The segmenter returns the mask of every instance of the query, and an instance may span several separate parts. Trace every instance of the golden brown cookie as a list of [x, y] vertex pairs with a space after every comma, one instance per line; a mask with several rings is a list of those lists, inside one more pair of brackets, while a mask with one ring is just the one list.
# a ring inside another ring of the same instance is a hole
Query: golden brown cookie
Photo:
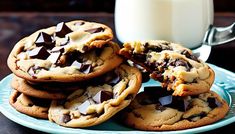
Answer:
[[82, 53], [75, 49], [77, 48], [71, 48], [67, 51], [65, 46], [71, 46], [71, 42], [67, 43], [66, 45], [58, 46], [53, 45], [47, 48], [44, 41], [43, 46], [39, 46], [34, 45], [31, 47], [27, 47], [27, 41], [33, 37], [29, 36], [17, 43], [10, 54], [8, 58], [8, 65], [12, 72], [19, 77], [26, 79], [30, 81], [39, 82], [73, 82], [86, 80], [103, 74], [113, 69], [122, 63], [122, 59], [116, 54], [120, 49], [117, 43], [111, 42], [107, 42], [101, 46], [93, 47]]
[[58, 90], [50, 90], [50, 88], [48, 89], [40, 85], [33, 85], [29, 83], [24, 79], [20, 78], [14, 75], [11, 83], [11, 87], [16, 90], [24, 94], [25, 95], [31, 96], [36, 98], [49, 99], [62, 99], [66, 98], [69, 93], [71, 93], [71, 91], [66, 91], [66, 89], [62, 89], [62, 88], [58, 86]]
[[155, 87], [147, 87], [144, 92], [139, 93], [129, 106], [125, 109], [121, 115], [121, 120], [127, 125], [134, 128], [144, 130], [177, 130], [186, 129], [203, 126], [213, 123], [225, 117], [229, 109], [229, 107], [225, 100], [224, 100], [214, 92], [212, 91], [193, 96], [182, 97], [176, 96], [172, 96], [171, 93], [166, 93], [166, 90]]
[[51, 101], [51, 100], [44, 99], [40, 99], [28, 96], [21, 93], [15, 90], [13, 90], [10, 96], [9, 101], [12, 106], [13, 107], [18, 111], [22, 113], [26, 114], [30, 116], [38, 118], [42, 118], [47, 119], [48, 117], [48, 111]]
[[145, 69], [151, 73], [150, 76], [161, 83], [163, 87], [167, 87], [168, 90], [174, 90], [173, 95], [178, 96], [196, 95], [197, 94], [208, 92], [214, 81], [215, 74], [213, 70], [205, 63], [197, 58], [193, 55], [191, 50], [185, 48], [178, 44], [172, 43], [165, 41], [151, 40], [153, 41], [146, 41], [144, 42], [136, 41], [124, 43], [124, 48], [121, 49], [119, 53], [129, 59], [145, 68]]
[[98, 81], [96, 85], [88, 86], [82, 89], [76, 91], [69, 96], [68, 96], [66, 100], [62, 101], [52, 101], [51, 105], [49, 109], [49, 119], [54, 122], [60, 125], [67, 127], [87, 127], [96, 125], [101, 123], [107, 120], [124, 108], [129, 105], [139, 90], [141, 86], [141, 74], [137, 68], [132, 67], [125, 65], [121, 65], [112, 72], [108, 74]]

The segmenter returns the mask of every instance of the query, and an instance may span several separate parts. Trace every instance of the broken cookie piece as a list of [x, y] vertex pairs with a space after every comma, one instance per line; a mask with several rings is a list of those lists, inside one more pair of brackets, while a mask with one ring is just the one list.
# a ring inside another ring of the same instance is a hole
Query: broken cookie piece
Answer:
[[146, 41], [144, 42], [136, 41], [124, 43], [124, 47], [118, 53], [123, 56], [146, 69], [150, 73], [150, 77], [162, 83], [162, 87], [169, 89], [170, 90], [174, 90], [173, 95], [176, 96], [183, 96], [201, 94], [199, 93], [209, 92], [210, 88], [214, 81], [214, 72], [207, 64], [193, 56], [192, 51], [186, 48], [185, 48], [178, 44], [172, 43], [165, 41], [151, 40], [153, 41]]

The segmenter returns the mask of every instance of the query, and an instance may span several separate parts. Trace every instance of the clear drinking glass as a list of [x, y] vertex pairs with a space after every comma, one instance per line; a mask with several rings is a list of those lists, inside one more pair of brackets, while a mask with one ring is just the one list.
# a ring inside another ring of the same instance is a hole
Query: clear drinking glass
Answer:
[[164, 40], [179, 43], [189, 48], [193, 48], [197, 46], [202, 41], [205, 34], [210, 24], [213, 24], [214, 13], [213, 0], [116, 0], [115, 9], [115, 26], [116, 32], [118, 39], [122, 42], [134, 40], [149, 40], [153, 39]]

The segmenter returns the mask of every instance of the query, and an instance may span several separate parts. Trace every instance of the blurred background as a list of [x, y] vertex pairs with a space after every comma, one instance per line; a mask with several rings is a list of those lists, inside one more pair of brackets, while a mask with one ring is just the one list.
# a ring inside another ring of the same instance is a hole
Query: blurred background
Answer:
[[[113, 13], [114, 11], [115, 0], [3, 0], [1, 1], [0, 2], [0, 11], [12, 12], [13, 11], [22, 12], [26, 12], [28, 11], [33, 12], [37, 11], [42, 12], [106, 12]], [[215, 7], [215, 11], [218, 12], [235, 12], [235, 0], [214, 0]]]

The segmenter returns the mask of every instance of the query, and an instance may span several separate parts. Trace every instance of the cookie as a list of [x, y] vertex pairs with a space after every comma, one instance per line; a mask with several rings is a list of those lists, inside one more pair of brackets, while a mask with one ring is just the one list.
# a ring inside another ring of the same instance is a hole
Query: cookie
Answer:
[[151, 73], [150, 77], [160, 82], [165, 89], [166, 86], [168, 90], [174, 90], [173, 95], [176, 96], [183, 96], [194, 95], [202, 93], [208, 92], [214, 81], [215, 76], [214, 72], [207, 64], [200, 60], [192, 54], [192, 51], [177, 44], [172, 43], [165, 41], [152, 40], [152, 41], [141, 42], [137, 41], [124, 43], [124, 48], [121, 49], [119, 53], [129, 59], [145, 68], [145, 69]]
[[96, 125], [101, 123], [107, 120], [124, 108], [128, 106], [139, 90], [141, 86], [141, 74], [137, 68], [131, 67], [123, 64], [117, 68], [112, 72], [110, 72], [101, 79], [96, 85], [88, 86], [85, 88], [78, 90], [71, 94], [68, 98], [63, 101], [52, 101], [51, 105], [49, 109], [49, 120], [54, 122], [62, 126], [69, 127], [87, 127]]
[[215, 122], [225, 117], [225, 116], [229, 109], [229, 107], [225, 100], [224, 100], [214, 92], [212, 91], [193, 96], [182, 97], [176, 96], [172, 96], [171, 93], [166, 93], [166, 89], [159, 89], [159, 87], [147, 87], [143, 92], [139, 93], [136, 97], [131, 103], [123, 112], [121, 116], [122, 121], [127, 125], [134, 128], [142, 130], [158, 130], [162, 131], [169, 130], [178, 130], [191, 128], [198, 127], [210, 124]]
[[[36, 98], [49, 99], [63, 99], [67, 97], [67, 95], [72, 91], [61, 90], [63, 89], [57, 90], [49, 90], [40, 85], [32, 85], [28, 83], [25, 79], [20, 78], [16, 76], [14, 76], [11, 83], [11, 87], [16, 90], [24, 94], [25, 95], [31, 96]], [[60, 88], [62, 87], [57, 87]]]
[[84, 53], [79, 52], [75, 49], [68, 51], [64, 48], [71, 45], [69, 42], [67, 45], [59, 46], [53, 46], [53, 48], [46, 48], [44, 42], [43, 46], [31, 48], [30, 49], [26, 47], [28, 38], [32, 38], [30, 36], [17, 43], [10, 54], [8, 58], [8, 65], [12, 72], [19, 77], [26, 79], [30, 81], [39, 82], [72, 82], [83, 81], [98, 76], [107, 72], [113, 69], [122, 63], [122, 59], [116, 54], [120, 49], [117, 43], [112, 42], [108, 42], [100, 47], [98, 48], [92, 48], [88, 51]]
[[48, 117], [48, 111], [51, 101], [52, 100], [40, 99], [36, 98], [25, 95], [24, 94], [19, 92], [15, 90], [13, 90], [10, 96], [9, 101], [12, 107], [13, 107], [18, 111], [22, 113], [26, 114], [33, 117], [47, 119]]

